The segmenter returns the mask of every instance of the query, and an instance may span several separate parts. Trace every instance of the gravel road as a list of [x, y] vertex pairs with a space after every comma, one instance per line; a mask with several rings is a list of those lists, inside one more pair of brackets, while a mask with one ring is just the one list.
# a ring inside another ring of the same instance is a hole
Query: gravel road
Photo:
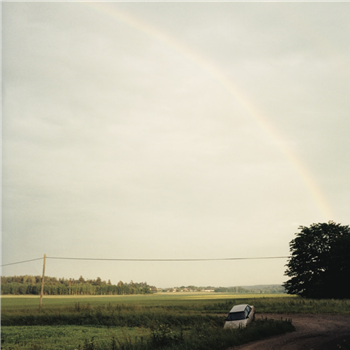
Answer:
[[296, 329], [296, 332], [288, 333], [284, 335], [273, 337], [263, 340], [228, 349], [229, 350], [291, 350], [331, 350], [350, 349], [350, 315], [302, 314], [257, 314], [255, 319], [264, 318], [279, 320], [281, 319], [292, 319], [292, 322]]

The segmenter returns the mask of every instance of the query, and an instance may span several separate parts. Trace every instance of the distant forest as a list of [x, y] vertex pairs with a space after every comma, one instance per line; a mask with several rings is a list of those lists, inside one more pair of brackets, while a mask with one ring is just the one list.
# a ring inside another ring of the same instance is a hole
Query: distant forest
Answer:
[[[157, 291], [157, 287], [150, 286], [146, 282], [136, 283], [132, 281], [129, 283], [125, 283], [121, 281], [116, 285], [111, 284], [110, 280], [107, 282], [98, 277], [94, 280], [89, 279], [85, 280], [81, 275], [78, 280], [74, 279], [57, 278], [45, 276], [44, 285], [44, 295], [114, 295], [137, 294], [149, 294]], [[27, 275], [23, 276], [17, 276], [7, 277], [1, 276], [1, 294], [4, 295], [8, 294], [17, 295], [39, 295], [41, 290], [41, 276], [32, 276]]]
[[[265, 294], [270, 294], [285, 293], [285, 288], [280, 285], [267, 285], [236, 287], [210, 287], [185, 286], [170, 288], [158, 288], [149, 285], [145, 282], [137, 283], [132, 282], [126, 283], [121, 281], [116, 285], [112, 284], [110, 280], [106, 281], [102, 281], [100, 277], [94, 279], [84, 279], [81, 275], [79, 279], [72, 279], [58, 278], [45, 276], [44, 287], [44, 295], [119, 295], [142, 294], [149, 294], [159, 292], [227, 292], [241, 294], [250, 294], [254, 293]], [[1, 276], [1, 295], [39, 295], [41, 288], [41, 276], [35, 276], [26, 275], [22, 276], [15, 276], [7, 277]]]

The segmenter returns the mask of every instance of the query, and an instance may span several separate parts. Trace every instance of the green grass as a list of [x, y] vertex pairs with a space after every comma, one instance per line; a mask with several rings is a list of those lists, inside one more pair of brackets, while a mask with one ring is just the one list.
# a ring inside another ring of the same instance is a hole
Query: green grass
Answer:
[[[209, 303], [215, 300], [228, 299], [267, 298], [271, 297], [276, 298], [293, 298], [295, 297], [285, 294], [251, 294], [247, 295], [231, 293], [156, 293], [158, 294], [144, 295], [102, 296], [43, 296], [43, 307], [53, 308], [57, 306], [58, 307], [71, 306], [78, 302], [83, 303], [88, 303], [92, 306], [110, 303], [136, 304], [154, 306], [165, 304], [175, 304], [192, 304], [193, 301], [202, 301], [205, 303]], [[34, 309], [39, 307], [39, 296], [10, 296], [6, 295], [1, 297], [2, 309], [13, 309], [23, 308]]]
[[68, 350], [76, 349], [87, 341], [91, 342], [93, 338], [96, 346], [103, 347], [109, 347], [112, 338], [123, 338], [127, 335], [134, 339], [149, 336], [149, 330], [145, 328], [113, 328], [90, 326], [20, 326], [18, 327], [2, 327], [1, 332], [1, 337], [3, 341], [1, 348], [5, 350], [16, 349], [37, 349]]
[[223, 310], [228, 310], [230, 306], [238, 302], [251, 304], [255, 306], [256, 312], [261, 313], [277, 313], [286, 314], [301, 313], [324, 314], [350, 314], [350, 299], [341, 299], [337, 300], [333, 299], [306, 299], [295, 297], [293, 298], [262, 298], [234, 300], [228, 300], [214, 303], [210, 306], [216, 311]]
[[[243, 299], [270, 298], [295, 298], [287, 294], [246, 294], [224, 293], [155, 293], [157, 294], [139, 295], [128, 295], [96, 296], [50, 296], [43, 296], [43, 306], [51, 307], [56, 305], [63, 306], [73, 305], [78, 301], [82, 303], [88, 303], [91, 305], [105, 304], [111, 301], [120, 302], [124, 304], [137, 304], [158, 305], [161, 303], [172, 303], [176, 304], [181, 303], [190, 303], [194, 300], [210, 301], [222, 299]], [[35, 308], [39, 307], [39, 296], [24, 296], [2, 295], [0, 298], [0, 303], [2, 308], [13, 307], [20, 307]]]
[[254, 305], [257, 313], [280, 313], [284, 314], [303, 313], [337, 313], [350, 314], [350, 300], [315, 300], [292, 297], [238, 298], [232, 295], [221, 295], [221, 300], [218, 296], [206, 295], [174, 295], [170, 296], [164, 295], [126, 297], [78, 298], [47, 298], [40, 313], [38, 306], [38, 299], [28, 298], [2, 298], [2, 326], [57, 325], [92, 325], [120, 327], [150, 327], [153, 322], [164, 323], [169, 322], [177, 326], [187, 326], [197, 322], [201, 317], [206, 323], [218, 324], [234, 305], [240, 303], [246, 303]]
[[203, 323], [197, 323], [190, 329], [184, 330], [180, 328], [171, 327], [167, 324], [160, 324], [151, 330], [146, 328], [118, 328], [71, 326], [34, 326], [12, 327], [2, 327], [2, 349], [7, 350], [36, 350], [71, 350], [75, 349], [88, 350], [152, 350], [156, 349], [189, 350], [223, 350], [230, 346], [242, 344], [269, 336], [281, 334], [295, 330], [290, 321], [258, 320], [246, 329], [232, 330], [224, 330], [220, 327], [209, 326]]
[[[177, 349], [210, 349], [209, 345], [218, 350], [227, 348], [233, 344], [239, 344], [271, 335], [293, 330], [291, 321], [273, 321], [255, 322], [244, 331], [230, 333], [223, 329], [225, 317], [234, 304], [247, 303], [254, 305], [258, 313], [279, 313], [283, 314], [304, 313], [337, 313], [350, 314], [350, 300], [319, 300], [305, 299], [284, 295], [280, 296], [254, 295], [239, 295], [231, 293], [170, 293], [149, 295], [88, 297], [44, 297], [42, 313], [38, 311], [39, 297], [2, 297], [2, 348], [7, 350], [30, 349], [65, 349], [98, 350], [106, 350]], [[154, 342], [158, 335], [158, 342]]]

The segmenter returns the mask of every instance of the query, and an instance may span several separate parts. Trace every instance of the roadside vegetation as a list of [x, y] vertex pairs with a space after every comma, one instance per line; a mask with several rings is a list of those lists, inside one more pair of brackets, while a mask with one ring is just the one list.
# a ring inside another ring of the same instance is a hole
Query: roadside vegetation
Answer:
[[2, 349], [12, 350], [27, 349], [49, 349], [56, 350], [60, 349], [71, 350], [77, 349], [86, 350], [125, 350], [184, 349], [199, 350], [226, 349], [234, 344], [237, 345], [295, 330], [290, 320], [258, 320], [246, 329], [232, 330], [224, 330], [219, 327], [202, 322], [194, 324], [190, 327], [172, 327], [168, 323], [160, 324], [155, 324], [150, 328], [129, 328], [125, 327], [119, 328], [72, 326], [42, 326], [6, 327], [2, 335]]

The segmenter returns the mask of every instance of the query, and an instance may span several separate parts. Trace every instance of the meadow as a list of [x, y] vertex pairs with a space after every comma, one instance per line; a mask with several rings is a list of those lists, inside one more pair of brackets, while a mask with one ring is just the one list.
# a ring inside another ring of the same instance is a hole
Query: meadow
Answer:
[[12, 350], [23, 349], [63, 349], [72, 350], [77, 349], [88, 350], [128, 349], [132, 350], [141, 349], [225, 349], [230, 346], [293, 330], [292, 320], [287, 319], [255, 321], [248, 329], [233, 331], [222, 330], [227, 313], [235, 303], [248, 303], [254, 305], [258, 313], [278, 313], [282, 314], [305, 313], [350, 313], [350, 300], [308, 300], [286, 295], [243, 295], [228, 293], [159, 293], [151, 295], [103, 296], [86, 297], [72, 296], [58, 297], [44, 297], [42, 312], [38, 309], [39, 297], [12, 297], [2, 296], [1, 324], [2, 349]]

